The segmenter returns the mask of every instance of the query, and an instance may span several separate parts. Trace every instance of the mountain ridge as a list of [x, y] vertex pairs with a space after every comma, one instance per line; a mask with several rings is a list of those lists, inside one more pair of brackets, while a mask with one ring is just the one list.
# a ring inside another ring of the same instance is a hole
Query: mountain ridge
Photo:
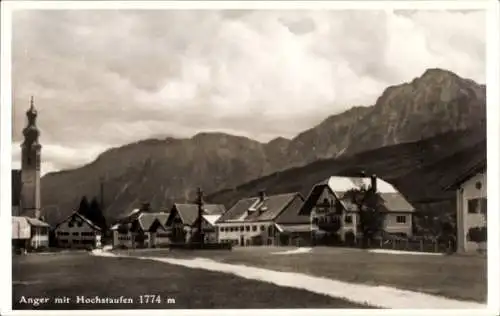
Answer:
[[392, 145], [419, 141], [452, 131], [466, 130], [478, 124], [485, 124], [486, 87], [448, 71], [437, 69], [431, 69], [409, 82], [387, 88], [372, 106], [354, 106], [346, 111], [329, 116], [315, 126], [300, 133], [291, 139], [278, 137], [266, 143], [257, 141], [244, 136], [237, 136], [219, 132], [201, 132], [189, 138], [148, 139], [110, 149], [102, 153], [92, 162], [76, 169], [47, 173], [42, 179], [42, 205], [60, 209], [45, 217], [56, 221], [70, 209], [77, 206], [82, 195], [98, 195], [99, 179], [105, 177], [105, 210], [107, 217], [115, 217], [145, 200], [149, 200], [154, 208], [165, 207], [175, 201], [182, 201], [192, 198], [196, 187], [201, 186], [208, 193], [235, 187], [239, 184], [287, 169], [307, 165], [321, 159], [339, 158]]

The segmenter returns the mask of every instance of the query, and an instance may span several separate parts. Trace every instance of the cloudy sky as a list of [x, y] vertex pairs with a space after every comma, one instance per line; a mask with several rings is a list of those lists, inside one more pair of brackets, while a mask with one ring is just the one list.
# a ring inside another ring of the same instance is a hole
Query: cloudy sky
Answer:
[[34, 95], [39, 114], [38, 120], [41, 131], [43, 173], [72, 167], [91, 162], [104, 149], [152, 137], [190, 137], [201, 131], [220, 131], [249, 137], [264, 142], [278, 136], [292, 137], [302, 130], [312, 127], [328, 116], [341, 112], [354, 105], [371, 105], [387, 86], [408, 81], [420, 75], [428, 68], [440, 67], [485, 84], [485, 13], [480, 11], [271, 11], [83, 11], [79, 10], [57, 11], [16, 11], [13, 16], [13, 167], [19, 167], [20, 153], [19, 147], [30, 95]]

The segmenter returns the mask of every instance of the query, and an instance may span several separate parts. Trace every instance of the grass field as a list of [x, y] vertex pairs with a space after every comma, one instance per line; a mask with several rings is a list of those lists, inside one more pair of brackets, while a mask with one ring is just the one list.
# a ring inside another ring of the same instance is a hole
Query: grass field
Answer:
[[[364, 306], [302, 290], [276, 286], [268, 283], [248, 280], [225, 274], [181, 267], [152, 261], [123, 258], [112, 258], [98, 257], [83, 253], [64, 254], [13, 256], [13, 269], [12, 273], [13, 287], [13, 309], [176, 309], [193, 308], [197, 309], [216, 308], [367, 308]], [[120, 297], [131, 298], [134, 303], [104, 304], [80, 303], [75, 302], [77, 296], [94, 297]], [[47, 297], [49, 301], [36, 307], [32, 304], [20, 303], [23, 296], [26, 298]], [[140, 302], [139, 295], [161, 295], [161, 303], [145, 303], [146, 297]], [[55, 297], [69, 297], [72, 302], [64, 304], [54, 304]]]
[[184, 258], [203, 257], [226, 263], [242, 264], [252, 266], [287, 272], [295, 272], [324, 277], [347, 282], [377, 285], [384, 285], [462, 300], [467, 300], [479, 302], [486, 302], [487, 296], [487, 281], [486, 258], [477, 256], [460, 256], [456, 255], [446, 256], [412, 255], [370, 253], [359, 249], [316, 247], [309, 253], [286, 255], [276, 255], [272, 253], [288, 250], [283, 247], [250, 247], [248, 248], [236, 248], [231, 251], [187, 251], [177, 250], [173, 251], [161, 250], [124, 251], [130, 255], [151, 256], [166, 256]]

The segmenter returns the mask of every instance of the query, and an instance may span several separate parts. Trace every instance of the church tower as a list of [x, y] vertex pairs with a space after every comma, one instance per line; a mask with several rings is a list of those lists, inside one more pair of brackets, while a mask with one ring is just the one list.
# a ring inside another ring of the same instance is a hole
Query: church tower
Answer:
[[41, 155], [41, 146], [39, 143], [39, 137], [40, 133], [36, 125], [37, 112], [34, 106], [33, 97], [31, 97], [30, 103], [30, 107], [26, 113], [27, 119], [27, 126], [23, 129], [24, 141], [21, 146], [22, 151], [21, 176], [22, 187], [21, 192], [21, 215], [39, 219], [41, 202], [40, 195], [40, 177]]

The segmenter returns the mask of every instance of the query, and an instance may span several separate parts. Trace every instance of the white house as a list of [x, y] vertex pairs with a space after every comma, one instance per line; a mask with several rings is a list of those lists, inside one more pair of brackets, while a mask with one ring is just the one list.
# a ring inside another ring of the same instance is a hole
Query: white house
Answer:
[[228, 242], [239, 246], [262, 245], [280, 245], [281, 235], [282, 231], [281, 226], [276, 226], [278, 218], [283, 214], [288, 212], [295, 213], [301, 206], [303, 202], [303, 197], [298, 193], [291, 193], [272, 195], [267, 196], [263, 190], [259, 196], [241, 199], [230, 209], [219, 218], [216, 223], [219, 230], [218, 236], [219, 242]]
[[349, 231], [356, 237], [359, 233], [358, 225], [359, 223], [359, 212], [356, 206], [348, 199], [344, 197], [345, 193], [353, 189], [374, 187], [382, 199], [381, 207], [384, 214], [383, 230], [387, 233], [408, 236], [412, 236], [412, 215], [415, 209], [393, 185], [375, 176], [367, 177], [348, 177], [332, 176], [314, 186], [306, 199], [299, 213], [303, 215], [310, 215], [312, 223], [318, 226], [322, 232], [338, 234], [342, 240], [346, 240], [346, 235]]
[[483, 159], [477, 162], [472, 162], [472, 167], [466, 172], [458, 177], [448, 189], [456, 190], [457, 224], [457, 252], [466, 253], [481, 251], [486, 250], [486, 240], [483, 242], [478, 242], [471, 238], [471, 231], [484, 229], [484, 234], [486, 234], [487, 220], [487, 187], [486, 164], [486, 160]]
[[67, 218], [56, 226], [54, 230], [58, 247], [71, 248], [101, 248], [102, 229], [76, 211]]
[[38, 219], [22, 216], [12, 216], [12, 243], [15, 248], [34, 249], [45, 248], [49, 246], [49, 233], [50, 225]]

